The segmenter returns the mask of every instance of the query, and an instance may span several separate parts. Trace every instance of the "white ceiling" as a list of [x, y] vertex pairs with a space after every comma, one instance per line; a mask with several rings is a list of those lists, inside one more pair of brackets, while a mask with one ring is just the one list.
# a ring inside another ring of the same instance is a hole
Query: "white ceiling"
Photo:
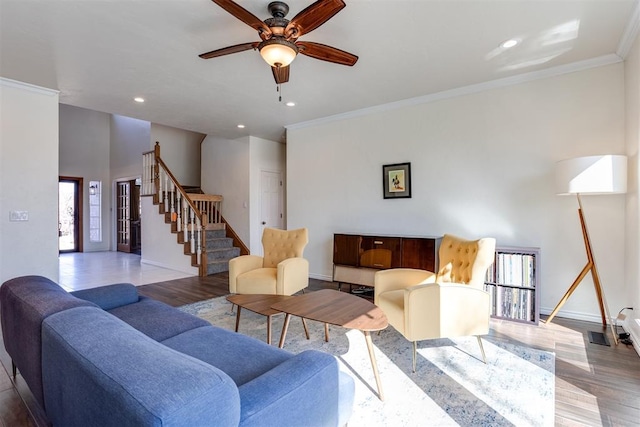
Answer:
[[[135, 118], [230, 139], [251, 135], [274, 140], [284, 140], [284, 126], [544, 69], [615, 54], [628, 31], [630, 19], [638, 20], [638, 0], [346, 0], [347, 6], [324, 25], [300, 38], [333, 46], [360, 56], [355, 67], [346, 67], [299, 55], [291, 65], [291, 80], [282, 86], [283, 103], [279, 102], [270, 68], [254, 50], [207, 60], [199, 59], [198, 54], [222, 47], [260, 40], [255, 31], [209, 0], [0, 0], [0, 76], [59, 90], [61, 103]], [[268, 18], [267, 0], [235, 0], [262, 20]], [[289, 20], [314, 0], [289, 0]], [[511, 50], [499, 50], [500, 43], [515, 37], [523, 41]], [[132, 101], [137, 95], [147, 99], [143, 105]], [[284, 101], [296, 101], [296, 107], [285, 107]], [[239, 122], [247, 127], [238, 130]]]

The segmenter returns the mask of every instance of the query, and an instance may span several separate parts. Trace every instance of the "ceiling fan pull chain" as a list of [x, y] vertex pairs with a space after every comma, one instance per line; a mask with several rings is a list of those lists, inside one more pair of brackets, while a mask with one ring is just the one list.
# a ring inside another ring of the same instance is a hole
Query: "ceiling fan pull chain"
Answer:
[[278, 84], [277, 87], [277, 91], [279, 94], [279, 102], [283, 101], [282, 100], [282, 88], [281, 84]]

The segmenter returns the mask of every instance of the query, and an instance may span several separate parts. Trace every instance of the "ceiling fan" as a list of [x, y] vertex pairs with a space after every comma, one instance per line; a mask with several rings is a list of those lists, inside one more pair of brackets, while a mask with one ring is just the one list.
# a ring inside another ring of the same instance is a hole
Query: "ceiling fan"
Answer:
[[344, 65], [353, 66], [358, 60], [357, 56], [342, 50], [322, 44], [308, 41], [298, 41], [298, 38], [314, 30], [326, 22], [346, 6], [343, 0], [318, 0], [303, 10], [290, 20], [284, 18], [289, 10], [288, 5], [281, 1], [274, 1], [267, 6], [272, 17], [262, 21], [250, 12], [231, 0], [211, 0], [237, 18], [256, 30], [262, 41], [245, 43], [211, 51], [199, 55], [202, 59], [207, 59], [240, 52], [251, 49], [258, 50], [265, 61], [271, 66], [274, 78], [278, 85], [289, 81], [289, 66], [298, 53], [317, 59]]

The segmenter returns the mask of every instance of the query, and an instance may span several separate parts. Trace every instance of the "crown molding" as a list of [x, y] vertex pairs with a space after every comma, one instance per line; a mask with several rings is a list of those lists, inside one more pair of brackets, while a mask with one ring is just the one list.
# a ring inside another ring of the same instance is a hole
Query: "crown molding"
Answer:
[[637, 36], [640, 31], [640, 0], [637, 1], [633, 12], [632, 12], [624, 32], [621, 38], [616, 52], [622, 59], [626, 59]]
[[293, 130], [359, 117], [386, 112], [398, 109], [457, 97], [534, 81], [613, 64], [624, 61], [617, 53], [602, 56], [546, 69], [517, 75], [453, 89], [413, 98], [406, 99], [394, 102], [361, 109], [284, 126], [288, 130]]
[[2, 77], [0, 77], [0, 86], [12, 87], [50, 96], [55, 96], [59, 95], [59, 90], [50, 89], [39, 86], [10, 79]]

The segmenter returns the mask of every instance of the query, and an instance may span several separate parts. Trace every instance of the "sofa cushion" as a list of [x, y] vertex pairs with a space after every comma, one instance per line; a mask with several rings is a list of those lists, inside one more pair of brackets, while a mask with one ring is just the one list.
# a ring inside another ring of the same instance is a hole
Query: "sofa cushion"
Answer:
[[87, 306], [96, 307], [93, 303], [76, 298], [49, 279], [41, 276], [23, 276], [6, 281], [0, 288], [0, 310], [3, 338], [7, 352], [18, 369], [38, 402], [42, 405], [44, 401], [42, 391], [41, 342], [41, 326], [44, 319], [53, 314], [74, 307]]
[[110, 310], [117, 307], [134, 303], [139, 301], [137, 289], [133, 284], [127, 283], [120, 283], [83, 290], [71, 292], [72, 295], [78, 298], [92, 302], [104, 310]]
[[207, 324], [207, 326], [187, 331], [161, 342], [167, 346], [194, 357], [212, 365], [227, 373], [233, 380], [239, 386], [259, 376], [292, 357], [292, 353], [276, 348], [256, 339]]
[[140, 296], [138, 302], [109, 310], [107, 311], [157, 341], [162, 341], [186, 331], [203, 326], [211, 325], [208, 322], [195, 316], [185, 313], [159, 301], [142, 296]]
[[203, 362], [175, 351], [147, 337], [127, 324], [98, 308], [90, 307], [79, 307], [52, 315], [43, 322], [43, 368], [45, 409], [52, 424], [66, 427], [103, 426], [125, 427], [154, 426], [236, 426], [240, 417], [240, 403], [238, 390], [232, 380], [223, 372]]

